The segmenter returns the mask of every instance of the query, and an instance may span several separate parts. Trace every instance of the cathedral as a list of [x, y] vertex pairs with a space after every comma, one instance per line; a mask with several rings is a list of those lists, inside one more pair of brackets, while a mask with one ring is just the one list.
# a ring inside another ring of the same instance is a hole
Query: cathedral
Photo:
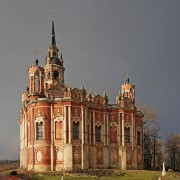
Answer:
[[109, 104], [106, 92], [101, 95], [94, 94], [91, 90], [87, 92], [83, 86], [80, 88], [71, 88], [64, 80], [64, 73], [65, 69], [63, 63], [63, 57], [56, 44], [54, 25], [54, 20], [52, 20], [51, 44], [48, 48], [48, 53], [46, 58], [44, 67], [39, 66], [38, 59], [36, 59], [33, 65], [29, 68], [29, 85], [26, 92], [22, 93], [22, 103], [19, 121], [20, 129], [20, 167], [32, 171], [53, 171], [83, 169], [114, 168], [123, 170], [130, 169], [143, 169], [142, 126], [142, 120], [143, 116], [142, 112], [138, 111], [135, 105], [135, 85], [131, 83], [128, 76], [122, 85], [115, 100], [115, 104]]

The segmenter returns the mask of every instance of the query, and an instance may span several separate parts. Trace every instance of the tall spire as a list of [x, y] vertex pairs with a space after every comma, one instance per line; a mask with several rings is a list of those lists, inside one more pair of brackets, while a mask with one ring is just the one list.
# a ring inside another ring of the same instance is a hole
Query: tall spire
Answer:
[[61, 54], [60, 59], [63, 60], [62, 55], [62, 48], [60, 48], [61, 50]]
[[130, 82], [129, 78], [128, 73], [127, 71], [126, 78], [126, 83], [129, 83]]
[[51, 44], [52, 46], [56, 46], [55, 34], [54, 25], [54, 17], [52, 15], [52, 29], [51, 40]]

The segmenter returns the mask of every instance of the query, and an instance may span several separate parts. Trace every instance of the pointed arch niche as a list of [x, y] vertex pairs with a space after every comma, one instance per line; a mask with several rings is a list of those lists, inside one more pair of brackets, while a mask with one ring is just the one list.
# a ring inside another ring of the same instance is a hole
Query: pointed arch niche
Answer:
[[117, 128], [117, 123], [115, 122], [111, 122], [110, 125], [110, 143], [117, 143], [117, 133], [118, 135]]
[[63, 136], [63, 117], [60, 115], [59, 110], [59, 108], [56, 116], [54, 116], [54, 139], [61, 140], [62, 140]]

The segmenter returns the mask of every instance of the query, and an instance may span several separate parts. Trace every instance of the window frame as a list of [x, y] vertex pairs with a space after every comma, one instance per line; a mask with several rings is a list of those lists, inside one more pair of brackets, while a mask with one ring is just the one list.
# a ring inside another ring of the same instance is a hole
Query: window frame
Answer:
[[80, 139], [79, 134], [80, 136], [80, 125], [79, 121], [77, 122], [73, 121], [73, 140], [79, 140]]
[[101, 126], [97, 126], [96, 124], [95, 129], [95, 141], [96, 143], [100, 143], [101, 141]]
[[139, 131], [137, 131], [137, 145], [141, 145], [141, 132]]
[[[44, 138], [44, 124], [41, 120], [41, 122], [37, 122], [35, 123], [36, 127], [36, 140], [43, 140]], [[41, 125], [41, 131], [39, 133], [38, 130], [38, 125], [40, 127], [39, 125]], [[43, 134], [39, 136], [38, 134]]]
[[124, 127], [124, 142], [126, 143], [130, 143], [130, 127]]
[[56, 70], [54, 70], [53, 73], [53, 79], [55, 80], [59, 80], [59, 72]]
[[[55, 128], [54, 126], [55, 130], [54, 133], [55, 131], [54, 135], [55, 133], [55, 139], [60, 140], [62, 139], [63, 135], [63, 126], [62, 121], [55, 121], [55, 124], [54, 122]], [[56, 128], [57, 124], [57, 123], [61, 123], [61, 132], [62, 133], [58, 134], [62, 136], [57, 138], [57, 126]]]

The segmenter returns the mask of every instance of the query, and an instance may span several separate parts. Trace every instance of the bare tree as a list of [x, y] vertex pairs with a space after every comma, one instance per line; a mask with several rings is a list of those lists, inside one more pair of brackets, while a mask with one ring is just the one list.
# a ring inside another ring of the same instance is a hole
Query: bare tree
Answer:
[[143, 114], [144, 115], [143, 120], [143, 127], [145, 128], [147, 127], [154, 122], [157, 118], [157, 114], [156, 110], [151, 107], [150, 107], [146, 105], [138, 105], [138, 110], [140, 110]]
[[175, 170], [179, 170], [180, 172], [180, 134], [173, 134], [171, 133], [167, 136], [165, 146], [166, 160], [166, 164], [171, 168]]
[[158, 168], [162, 167], [162, 165], [164, 161], [164, 142], [163, 141], [158, 139], [156, 142], [156, 146], [155, 150], [156, 152], [155, 153], [156, 157], [155, 155], [156, 159], [156, 165]]
[[156, 111], [152, 108], [146, 105], [141, 105], [137, 108], [144, 114], [143, 121], [143, 140], [144, 158], [144, 167], [145, 169], [149, 169], [152, 168], [152, 163], [153, 161], [153, 166], [155, 170], [156, 162], [156, 148], [160, 147], [156, 145], [158, 141], [159, 135], [160, 125], [157, 123], [156, 118], [157, 120], [157, 115]]

